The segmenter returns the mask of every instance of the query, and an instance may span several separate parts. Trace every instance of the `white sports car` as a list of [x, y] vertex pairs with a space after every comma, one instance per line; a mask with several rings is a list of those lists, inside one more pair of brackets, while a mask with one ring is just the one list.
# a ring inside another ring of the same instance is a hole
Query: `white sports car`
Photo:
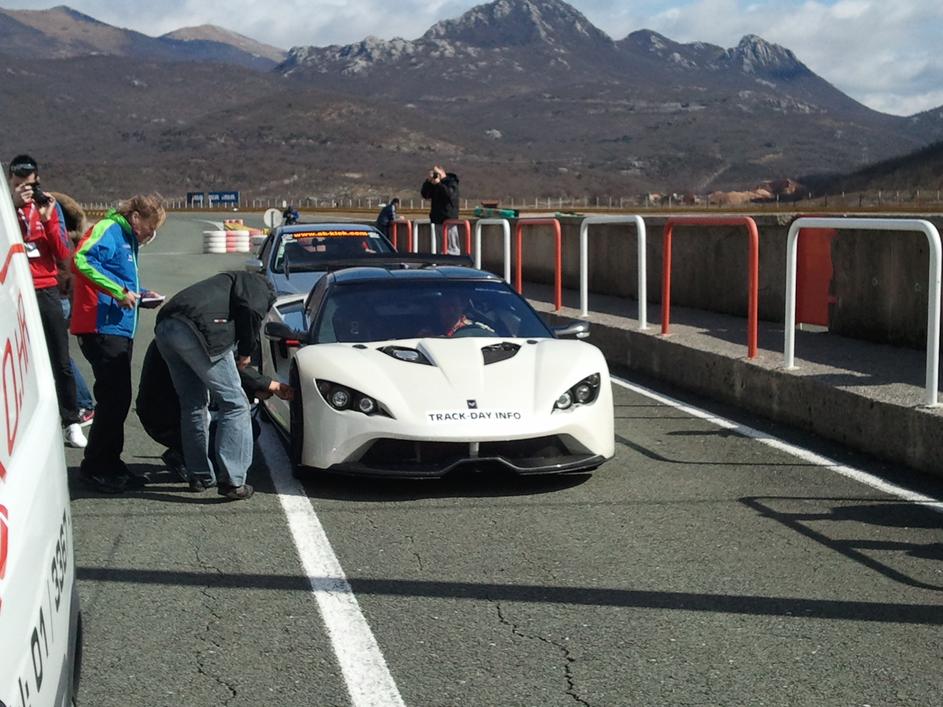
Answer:
[[436, 477], [466, 466], [499, 465], [519, 474], [588, 472], [614, 455], [613, 401], [607, 365], [600, 350], [584, 342], [555, 336], [586, 335], [585, 323], [552, 332], [524, 299], [495, 275], [465, 267], [446, 266], [411, 269], [357, 267], [335, 271], [320, 280], [308, 295], [286, 295], [275, 302], [263, 325], [262, 359], [264, 373], [293, 385], [296, 394], [291, 404], [273, 397], [265, 403], [270, 416], [289, 434], [291, 460], [296, 473], [309, 469], [379, 476]]

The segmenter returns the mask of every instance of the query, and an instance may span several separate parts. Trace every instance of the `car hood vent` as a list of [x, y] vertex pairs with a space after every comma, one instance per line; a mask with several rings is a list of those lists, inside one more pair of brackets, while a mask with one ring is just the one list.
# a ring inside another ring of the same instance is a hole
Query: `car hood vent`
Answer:
[[485, 365], [488, 365], [509, 359], [515, 356], [521, 347], [517, 344], [509, 342], [503, 342], [487, 346], [481, 349]]
[[408, 363], [414, 363], [426, 365], [433, 365], [431, 361], [426, 357], [424, 353], [414, 348], [391, 345], [378, 348], [377, 350], [388, 355], [393, 358]]

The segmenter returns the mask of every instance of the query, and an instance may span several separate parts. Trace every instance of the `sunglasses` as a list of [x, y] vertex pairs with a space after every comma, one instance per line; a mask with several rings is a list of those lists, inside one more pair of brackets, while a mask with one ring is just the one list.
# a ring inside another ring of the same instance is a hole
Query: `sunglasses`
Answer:
[[37, 171], [37, 165], [30, 163], [21, 163], [23, 164], [12, 165], [10, 168], [11, 173], [16, 176], [21, 178], [29, 176]]

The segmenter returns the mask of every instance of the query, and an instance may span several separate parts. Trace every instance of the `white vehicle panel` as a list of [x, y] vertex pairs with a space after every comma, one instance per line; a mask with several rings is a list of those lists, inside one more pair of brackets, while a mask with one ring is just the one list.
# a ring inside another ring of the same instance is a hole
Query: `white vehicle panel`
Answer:
[[31, 277], [5, 179], [0, 187], [0, 369], [3, 412], [0, 416], [0, 699], [5, 705], [31, 707], [71, 704], [72, 660], [78, 613], [74, 590], [75, 579], [70, 508], [57, 399]]

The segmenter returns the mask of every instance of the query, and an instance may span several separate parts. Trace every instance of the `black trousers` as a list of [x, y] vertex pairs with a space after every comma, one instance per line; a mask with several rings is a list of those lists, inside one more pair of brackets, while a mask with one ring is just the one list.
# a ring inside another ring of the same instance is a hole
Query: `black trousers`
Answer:
[[64, 424], [79, 423], [79, 419], [75, 379], [70, 362], [68, 325], [63, 315], [58, 288], [54, 286], [35, 290], [42, 326], [54, 377], [61, 419]]
[[131, 367], [133, 340], [122, 336], [91, 334], [78, 335], [81, 351], [92, 367], [94, 378], [93, 392], [97, 402], [94, 419], [88, 435], [88, 441], [82, 464], [82, 471], [87, 474], [102, 475], [121, 475], [129, 472], [120, 458], [123, 450], [124, 436], [124, 424], [130, 408], [132, 396]]

